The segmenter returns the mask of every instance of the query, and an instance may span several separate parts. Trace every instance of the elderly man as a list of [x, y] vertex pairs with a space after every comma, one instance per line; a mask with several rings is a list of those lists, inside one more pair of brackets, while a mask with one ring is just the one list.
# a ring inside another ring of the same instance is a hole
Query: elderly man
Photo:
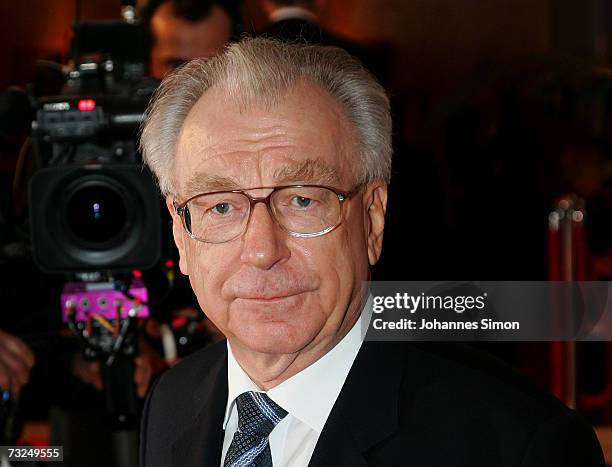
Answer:
[[391, 121], [386, 93], [356, 60], [340, 49], [253, 38], [233, 45], [215, 59], [193, 61], [165, 80], [149, 112], [141, 140], [145, 160], [157, 176], [174, 221], [174, 237], [180, 253], [180, 268], [188, 277], [203, 309], [228, 340], [197, 352], [163, 375], [151, 390], [145, 408], [141, 441], [141, 466], [419, 466], [438, 465], [491, 466], [603, 465], [600, 449], [591, 429], [562, 404], [536, 392], [515, 376], [478, 356], [404, 343], [363, 342], [361, 329], [370, 315], [363, 284], [381, 253], [391, 154]]

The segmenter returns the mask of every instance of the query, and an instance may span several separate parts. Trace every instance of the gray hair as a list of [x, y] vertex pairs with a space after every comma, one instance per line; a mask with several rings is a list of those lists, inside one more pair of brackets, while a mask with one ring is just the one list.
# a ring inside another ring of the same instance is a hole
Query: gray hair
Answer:
[[179, 136], [188, 113], [205, 92], [215, 86], [220, 88], [246, 104], [257, 101], [272, 105], [280, 100], [297, 81], [305, 80], [317, 84], [338, 100], [356, 132], [361, 162], [360, 181], [365, 183], [378, 179], [390, 182], [392, 147], [391, 139], [392, 125], [388, 98], [383, 88], [369, 72], [358, 61], [342, 49], [297, 43], [286, 43], [271, 39], [251, 38], [229, 45], [223, 53], [211, 59], [197, 59], [190, 62], [166, 78], [161, 84], [148, 108], [142, 130], [140, 145], [144, 161], [156, 175], [162, 194], [177, 193], [171, 175]]

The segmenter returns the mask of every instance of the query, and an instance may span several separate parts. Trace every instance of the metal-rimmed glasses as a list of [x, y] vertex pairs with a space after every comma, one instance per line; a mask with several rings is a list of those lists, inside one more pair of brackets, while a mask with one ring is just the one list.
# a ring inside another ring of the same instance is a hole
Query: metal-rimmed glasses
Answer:
[[[291, 236], [305, 238], [321, 236], [330, 232], [341, 224], [343, 216], [343, 204], [360, 190], [361, 183], [348, 192], [342, 192], [332, 187], [321, 185], [291, 185], [271, 187], [258, 187], [238, 190], [210, 192], [196, 195], [179, 204], [173, 202], [176, 212], [182, 219], [184, 227], [190, 237], [206, 243], [222, 243], [230, 241], [242, 235], [245, 231], [256, 203], [264, 203], [273, 220]], [[256, 190], [268, 190], [272, 190], [267, 196], [255, 197], [246, 192]]]

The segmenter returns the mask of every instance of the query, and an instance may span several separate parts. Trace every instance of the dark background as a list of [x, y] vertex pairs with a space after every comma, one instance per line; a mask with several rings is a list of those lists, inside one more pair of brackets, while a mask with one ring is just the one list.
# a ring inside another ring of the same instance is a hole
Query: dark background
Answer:
[[[375, 44], [380, 54], [381, 69], [376, 71], [393, 97], [396, 149], [388, 245], [401, 238], [404, 247], [393, 253], [393, 261], [402, 265], [401, 277], [396, 275], [397, 265], [389, 266], [388, 247], [380, 268], [380, 278], [458, 279], [546, 279], [545, 236], [547, 213], [557, 195], [576, 190], [600, 209], [603, 180], [594, 180], [610, 169], [610, 97], [609, 40], [612, 30], [612, 6], [605, 0], [468, 1], [330, 0], [320, 14], [322, 25], [356, 42]], [[75, 0], [26, 0], [0, 3], [0, 88], [32, 81], [36, 59], [67, 59]], [[82, 20], [118, 17], [119, 0], [82, 1]], [[258, 27], [265, 21], [256, 1], [248, 0], [244, 8], [246, 30]], [[609, 242], [598, 218], [593, 248], [598, 255], [608, 252]], [[3, 155], [0, 166], [5, 173], [11, 171], [15, 159]]]
[[[559, 196], [572, 191], [585, 199], [588, 247], [586, 279], [612, 279], [612, 4], [605, 0], [330, 0], [320, 14], [323, 26], [349, 39], [375, 47], [380, 54], [379, 75], [391, 95], [396, 126], [394, 169], [383, 258], [374, 272], [377, 279], [411, 280], [545, 280], [550, 277], [547, 243], [548, 214]], [[32, 82], [37, 59], [67, 60], [74, 9], [74, 0], [22, 0], [0, 2], [0, 88]], [[531, 345], [493, 346], [490, 350], [505, 358], [546, 388], [550, 359], [548, 347]], [[608, 376], [606, 350], [602, 348], [578, 361], [582, 387], [596, 392], [604, 386]], [[82, 20], [118, 18], [120, 1], [82, 1]], [[243, 11], [248, 31], [261, 25], [264, 20], [255, 0], [248, 0]], [[16, 155], [0, 153], [2, 184], [10, 183]], [[608, 404], [587, 414], [594, 421], [612, 421]]]

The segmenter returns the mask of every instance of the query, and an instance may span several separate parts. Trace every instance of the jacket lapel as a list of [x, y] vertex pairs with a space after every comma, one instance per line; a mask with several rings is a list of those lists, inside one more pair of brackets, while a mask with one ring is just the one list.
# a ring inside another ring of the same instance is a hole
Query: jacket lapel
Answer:
[[[398, 426], [398, 402], [400, 386], [403, 375], [401, 370], [403, 349], [393, 343], [370, 342], [366, 341], [362, 346], [316, 445], [309, 467], [347, 466], [364, 467], [368, 465], [365, 456], [366, 451], [394, 433]], [[172, 467], [216, 467], [220, 465], [224, 432], [222, 426], [228, 394], [227, 381], [227, 352], [208, 370], [208, 377], [201, 378], [202, 382], [193, 395], [194, 419], [179, 438], [172, 444]]]
[[202, 383], [195, 389], [193, 402], [194, 408], [194, 419], [183, 434], [172, 444], [172, 467], [216, 467], [220, 465], [224, 432], [222, 426], [227, 400], [228, 391], [227, 384], [227, 350], [222, 356], [208, 371], [207, 376], [202, 378]]
[[343, 466], [368, 466], [364, 453], [369, 449], [395, 432], [398, 426], [398, 403], [400, 387], [403, 375], [401, 369], [402, 351], [392, 343], [364, 342], [320, 436], [309, 464], [310, 467]]

